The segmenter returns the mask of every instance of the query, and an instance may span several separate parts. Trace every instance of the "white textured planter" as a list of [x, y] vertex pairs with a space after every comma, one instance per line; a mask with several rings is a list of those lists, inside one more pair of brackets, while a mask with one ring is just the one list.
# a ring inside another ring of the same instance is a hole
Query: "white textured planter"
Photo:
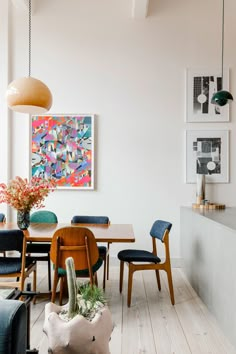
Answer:
[[109, 354], [109, 342], [113, 326], [110, 310], [106, 307], [102, 308], [95, 316], [91, 322], [80, 315], [76, 315], [73, 319], [67, 322], [61, 319], [58, 314], [68, 305], [60, 306], [53, 303], [48, 303], [45, 307], [45, 320], [43, 329], [48, 338], [49, 346], [49, 354], [51, 348], [51, 353], [56, 354]]

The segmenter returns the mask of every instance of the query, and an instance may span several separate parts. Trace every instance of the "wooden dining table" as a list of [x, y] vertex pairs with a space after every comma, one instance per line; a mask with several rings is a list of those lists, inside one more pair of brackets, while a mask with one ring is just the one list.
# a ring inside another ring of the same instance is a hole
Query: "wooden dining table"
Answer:
[[[35, 242], [51, 242], [55, 231], [59, 230], [60, 228], [73, 226], [74, 227], [86, 227], [92, 231], [97, 242], [106, 242], [108, 245], [112, 243], [128, 243], [135, 242], [135, 238], [132, 224], [82, 224], [60, 223], [31, 223], [28, 229], [23, 231], [26, 237], [26, 241]], [[8, 230], [19, 229], [17, 223], [11, 222], [7, 222], [5, 223], [0, 223], [0, 230]], [[45, 296], [50, 298], [52, 292], [41, 292], [36, 297], [44, 298]]]
[[[28, 241], [37, 242], [51, 242], [54, 232], [63, 227], [67, 227], [71, 226], [76, 227], [85, 227], [91, 230], [93, 233], [97, 242], [118, 243], [128, 243], [135, 242], [135, 238], [133, 228], [131, 224], [93, 224], [80, 224], [60, 223], [47, 224], [41, 223], [31, 223], [28, 229], [23, 231]], [[19, 229], [17, 223], [11, 222], [5, 223], [0, 223], [0, 230]]]

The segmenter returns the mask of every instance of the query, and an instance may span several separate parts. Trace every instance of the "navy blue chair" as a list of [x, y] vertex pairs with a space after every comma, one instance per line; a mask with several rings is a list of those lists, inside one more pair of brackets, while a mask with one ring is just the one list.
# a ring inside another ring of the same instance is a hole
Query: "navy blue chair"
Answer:
[[[120, 292], [122, 292], [123, 282], [124, 263], [126, 262], [128, 266], [129, 271], [128, 278], [128, 289], [127, 304], [129, 308], [131, 304], [132, 283], [133, 279], [133, 272], [141, 270], [155, 270], [158, 285], [158, 289], [161, 290], [161, 286], [160, 279], [159, 270], [164, 270], [167, 274], [170, 295], [172, 306], [175, 303], [171, 269], [169, 246], [169, 233], [171, 229], [172, 223], [160, 220], [156, 220], [151, 228], [150, 235], [152, 238], [152, 244], [153, 248], [152, 252], [144, 250], [129, 249], [123, 250], [118, 253], [118, 258], [120, 261]], [[158, 257], [157, 252], [156, 240], [160, 240], [164, 244], [165, 248], [165, 260], [162, 262], [160, 258]]]
[[[0, 214], [0, 223], [6, 222], [5, 214], [1, 213]], [[2, 253], [4, 257], [6, 256], [6, 252], [4, 251], [0, 251], [0, 253]]]
[[[51, 243], [49, 242], [28, 242], [27, 244], [27, 248], [26, 252], [32, 256], [36, 261], [46, 261], [48, 264], [48, 284], [49, 292], [51, 289], [51, 270], [50, 253], [50, 249]], [[30, 222], [33, 223], [58, 223], [58, 219], [55, 213], [51, 211], [44, 210], [40, 210], [33, 213], [30, 217]]]
[[[12, 256], [10, 255], [6, 257], [0, 257], [0, 278], [3, 278], [0, 283], [0, 287], [17, 288], [23, 292], [24, 288], [25, 279], [33, 272], [33, 290], [36, 291], [36, 261], [30, 257], [26, 257], [26, 239], [22, 230], [16, 229], [17, 230], [0, 230], [0, 249], [4, 251], [18, 251]], [[13, 280], [11, 281], [7, 279], [4, 282], [4, 278], [10, 278]], [[12, 278], [18, 278], [14, 281]]]
[[[74, 215], [71, 221], [72, 224], [103, 224], [107, 225], [110, 223], [109, 218], [110, 217], [104, 216], [96, 216]], [[103, 288], [105, 291], [106, 277], [106, 275], [108, 280], [109, 278], [109, 252], [110, 242], [109, 244], [108, 242], [107, 247], [103, 246], [98, 246], [99, 254], [99, 256], [103, 259], [104, 263], [103, 283]]]

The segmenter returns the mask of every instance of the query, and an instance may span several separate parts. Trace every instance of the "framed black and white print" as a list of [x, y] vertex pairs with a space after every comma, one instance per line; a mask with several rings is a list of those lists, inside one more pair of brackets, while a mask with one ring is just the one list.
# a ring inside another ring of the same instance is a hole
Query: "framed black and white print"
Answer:
[[187, 104], [186, 121], [189, 122], [225, 122], [229, 121], [229, 105], [227, 104], [221, 107], [211, 103], [211, 99], [214, 93], [222, 89], [222, 87], [226, 90], [229, 90], [229, 70], [225, 68], [223, 72], [224, 76], [223, 78], [224, 82], [222, 86], [222, 76], [219, 69], [215, 71], [204, 69], [187, 69], [186, 78], [187, 83], [186, 88], [186, 106]]
[[207, 183], [228, 183], [229, 181], [228, 163], [229, 159], [228, 153], [229, 147], [229, 130], [186, 130], [186, 183], [196, 183], [196, 174], [205, 174]]

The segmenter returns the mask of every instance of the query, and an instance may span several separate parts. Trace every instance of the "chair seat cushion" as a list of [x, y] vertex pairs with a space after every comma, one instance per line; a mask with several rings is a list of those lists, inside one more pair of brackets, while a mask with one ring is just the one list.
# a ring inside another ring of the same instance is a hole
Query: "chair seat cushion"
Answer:
[[40, 243], [27, 243], [26, 253], [49, 253], [50, 251], [50, 243], [44, 243], [38, 242]]
[[[97, 272], [98, 269], [102, 266], [103, 260], [102, 258], [98, 258], [98, 260], [94, 265], [92, 268], [93, 274]], [[89, 277], [89, 273], [88, 269], [84, 269], [86, 270], [77, 270], [76, 273], [76, 277]], [[58, 276], [65, 276], [66, 274], [66, 270], [62, 268], [58, 268]]]
[[150, 252], [145, 250], [126, 249], [119, 252], [118, 255], [119, 260], [129, 262], [143, 262], [160, 263], [161, 261], [161, 259]]
[[107, 253], [107, 248], [104, 246], [98, 246], [99, 254], [101, 257], [105, 257]]
[[[19, 273], [21, 270], [21, 260], [20, 258], [12, 257], [0, 257], [0, 275], [4, 275], [8, 274]], [[32, 258], [30, 257], [26, 257], [26, 269], [32, 262]]]

